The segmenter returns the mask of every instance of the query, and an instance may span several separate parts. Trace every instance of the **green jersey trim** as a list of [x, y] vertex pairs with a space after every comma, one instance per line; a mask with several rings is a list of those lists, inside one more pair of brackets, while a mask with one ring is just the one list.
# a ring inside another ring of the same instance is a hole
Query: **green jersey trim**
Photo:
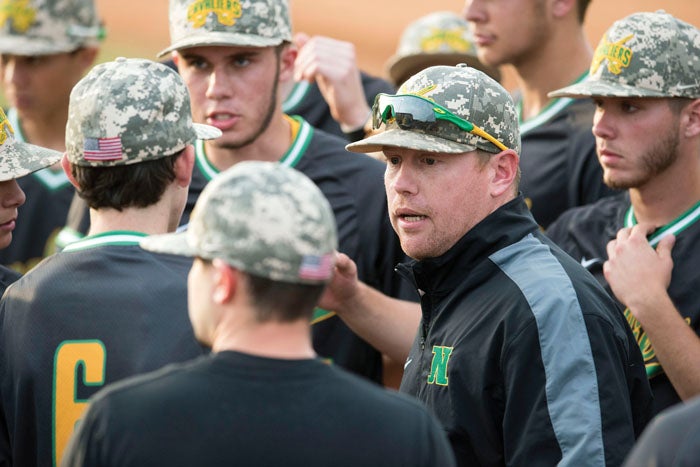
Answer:
[[89, 236], [74, 242], [66, 246], [62, 251], [65, 252], [79, 251], [104, 246], [129, 246], [138, 245], [141, 239], [148, 236], [144, 233], [131, 231], [110, 231]]
[[311, 87], [310, 83], [306, 81], [300, 81], [295, 83], [293, 88], [284, 101], [282, 105], [282, 109], [284, 113], [288, 113], [292, 111], [303, 101]]
[[[700, 200], [696, 204], [671, 222], [660, 228], [647, 237], [651, 246], [655, 247], [662, 238], [670, 234], [677, 235], [692, 225], [700, 219]], [[624, 222], [624, 227], [631, 227], [638, 224], [638, 222], [634, 214], [634, 210], [631, 204], [625, 215]]]
[[[524, 122], [522, 120], [522, 101], [520, 100], [516, 103], [520, 126], [520, 134], [521, 136], [534, 129], [542, 125], [548, 121], [558, 113], [570, 105], [574, 102], [574, 98], [555, 98], [536, 116]], [[584, 80], [588, 75], [588, 71], [586, 71], [571, 84], [576, 84]]]
[[[70, 183], [67, 176], [63, 170], [54, 170], [50, 168], [45, 168], [30, 174], [35, 178], [50, 191], [55, 191], [64, 187]], [[15, 108], [10, 108], [8, 111], [7, 116], [15, 132], [15, 136], [16, 140], [24, 143], [28, 143], [22, 131], [18, 114]]]
[[[312, 139], [314, 128], [302, 118], [297, 116], [290, 116], [301, 125], [296, 137], [287, 151], [279, 160], [280, 164], [294, 168], [302, 158]], [[203, 140], [197, 140], [195, 143], [195, 159], [198, 167], [208, 181], [211, 181], [214, 177], [220, 173], [220, 170], [214, 166], [207, 156]]]

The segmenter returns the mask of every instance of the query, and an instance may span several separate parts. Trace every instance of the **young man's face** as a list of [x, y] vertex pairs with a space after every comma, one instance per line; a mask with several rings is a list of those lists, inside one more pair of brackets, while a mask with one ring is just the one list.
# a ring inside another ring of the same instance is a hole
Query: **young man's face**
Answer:
[[463, 12], [464, 18], [469, 22], [477, 48], [477, 54], [480, 61], [490, 66], [498, 66], [506, 64], [518, 65], [531, 56], [537, 55], [548, 40], [551, 28], [547, 12], [547, 6], [548, 0], [466, 0]]
[[402, 248], [407, 255], [418, 260], [440, 256], [453, 246], [460, 238], [493, 210], [492, 200], [489, 191], [489, 169], [481, 163], [476, 152], [457, 154], [430, 153], [402, 148], [385, 148], [384, 153], [387, 162], [385, 180], [390, 220], [399, 237]]
[[67, 116], [67, 111], [70, 93], [74, 85], [80, 80], [87, 68], [92, 62], [96, 51], [92, 49], [80, 49], [73, 52], [48, 55], [28, 56], [5, 54], [0, 55], [0, 75], [2, 79], [3, 92], [10, 106], [16, 108], [21, 118], [49, 121], [55, 120], [57, 115]]
[[604, 181], [609, 186], [620, 189], [639, 188], [673, 165], [679, 156], [679, 117], [672, 111], [667, 99], [649, 98], [595, 98], [596, 108], [594, 116], [593, 133], [596, 139], [598, 158], [603, 170]]
[[9, 180], [0, 182], [0, 249], [6, 248], [10, 245], [12, 238], [12, 233], [15, 228], [18, 214], [18, 209], [25, 201], [25, 195], [15, 180]]
[[281, 68], [286, 66], [285, 60], [281, 58], [275, 47], [206, 46], [184, 49], [173, 55], [180, 73], [190, 92], [193, 117], [195, 122], [208, 124], [217, 127], [223, 132], [223, 136], [212, 142], [213, 145], [230, 149], [236, 149], [251, 144], [265, 131], [278, 105], [277, 91]]

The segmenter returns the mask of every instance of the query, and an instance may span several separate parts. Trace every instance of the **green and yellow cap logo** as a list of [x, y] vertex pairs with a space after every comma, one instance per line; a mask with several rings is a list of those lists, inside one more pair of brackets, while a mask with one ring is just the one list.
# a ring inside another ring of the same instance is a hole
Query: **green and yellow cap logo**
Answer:
[[458, 52], [468, 53], [473, 50], [473, 44], [465, 38], [468, 34], [465, 28], [458, 27], [449, 29], [442, 29], [438, 27], [430, 28], [429, 33], [421, 39], [421, 50], [427, 53], [439, 52], [444, 49], [454, 53], [460, 53]]
[[0, 145], [3, 145], [9, 136], [14, 136], [14, 130], [9, 120], [1, 108], [0, 110]]
[[220, 24], [228, 26], [233, 26], [238, 18], [242, 16], [242, 8], [239, 0], [198, 0], [189, 5], [187, 13], [187, 20], [192, 23], [194, 28], [200, 28], [205, 25], [207, 16], [211, 13], [215, 14]]
[[604, 35], [595, 51], [590, 70], [590, 74], [595, 74], [604, 60], [608, 60], [608, 71], [613, 74], [618, 75], [622, 72], [623, 68], [629, 67], [633, 56], [633, 51], [629, 48], [623, 45], [635, 36], [631, 34], [617, 41], [613, 42], [609, 40], [607, 35]]
[[35, 21], [36, 14], [36, 10], [29, 4], [29, 0], [0, 0], [0, 27], [4, 27], [8, 22], [12, 22], [14, 29], [19, 32], [22, 33], [26, 32]]

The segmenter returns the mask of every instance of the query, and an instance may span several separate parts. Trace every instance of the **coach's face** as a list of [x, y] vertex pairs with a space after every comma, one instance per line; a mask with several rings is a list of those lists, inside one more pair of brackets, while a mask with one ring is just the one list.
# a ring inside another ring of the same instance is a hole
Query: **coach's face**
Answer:
[[402, 148], [385, 148], [383, 152], [387, 162], [385, 181], [390, 219], [393, 227], [399, 236], [402, 248], [407, 255], [418, 260], [440, 256], [453, 246], [462, 236], [495, 209], [495, 201], [491, 194], [491, 186], [494, 174], [491, 159], [484, 159], [475, 151], [459, 154], [432, 153]]
[[26, 198], [24, 193], [15, 180], [9, 180], [0, 182], [0, 249], [6, 248], [10, 245], [12, 238], [12, 233], [16, 225], [18, 214], [18, 208], [24, 203]]

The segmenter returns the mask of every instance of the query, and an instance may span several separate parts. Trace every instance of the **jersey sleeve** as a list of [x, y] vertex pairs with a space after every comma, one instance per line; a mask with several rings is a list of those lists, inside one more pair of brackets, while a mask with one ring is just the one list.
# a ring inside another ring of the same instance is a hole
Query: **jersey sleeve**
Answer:
[[607, 324], [595, 318], [585, 326], [578, 326], [573, 336], [570, 329], [550, 330], [545, 335], [542, 327], [534, 323], [526, 327], [508, 347], [503, 363], [506, 396], [503, 423], [504, 452], [507, 465], [619, 465], [635, 441], [635, 428], [630, 400], [631, 396], [625, 366], [628, 356]]

